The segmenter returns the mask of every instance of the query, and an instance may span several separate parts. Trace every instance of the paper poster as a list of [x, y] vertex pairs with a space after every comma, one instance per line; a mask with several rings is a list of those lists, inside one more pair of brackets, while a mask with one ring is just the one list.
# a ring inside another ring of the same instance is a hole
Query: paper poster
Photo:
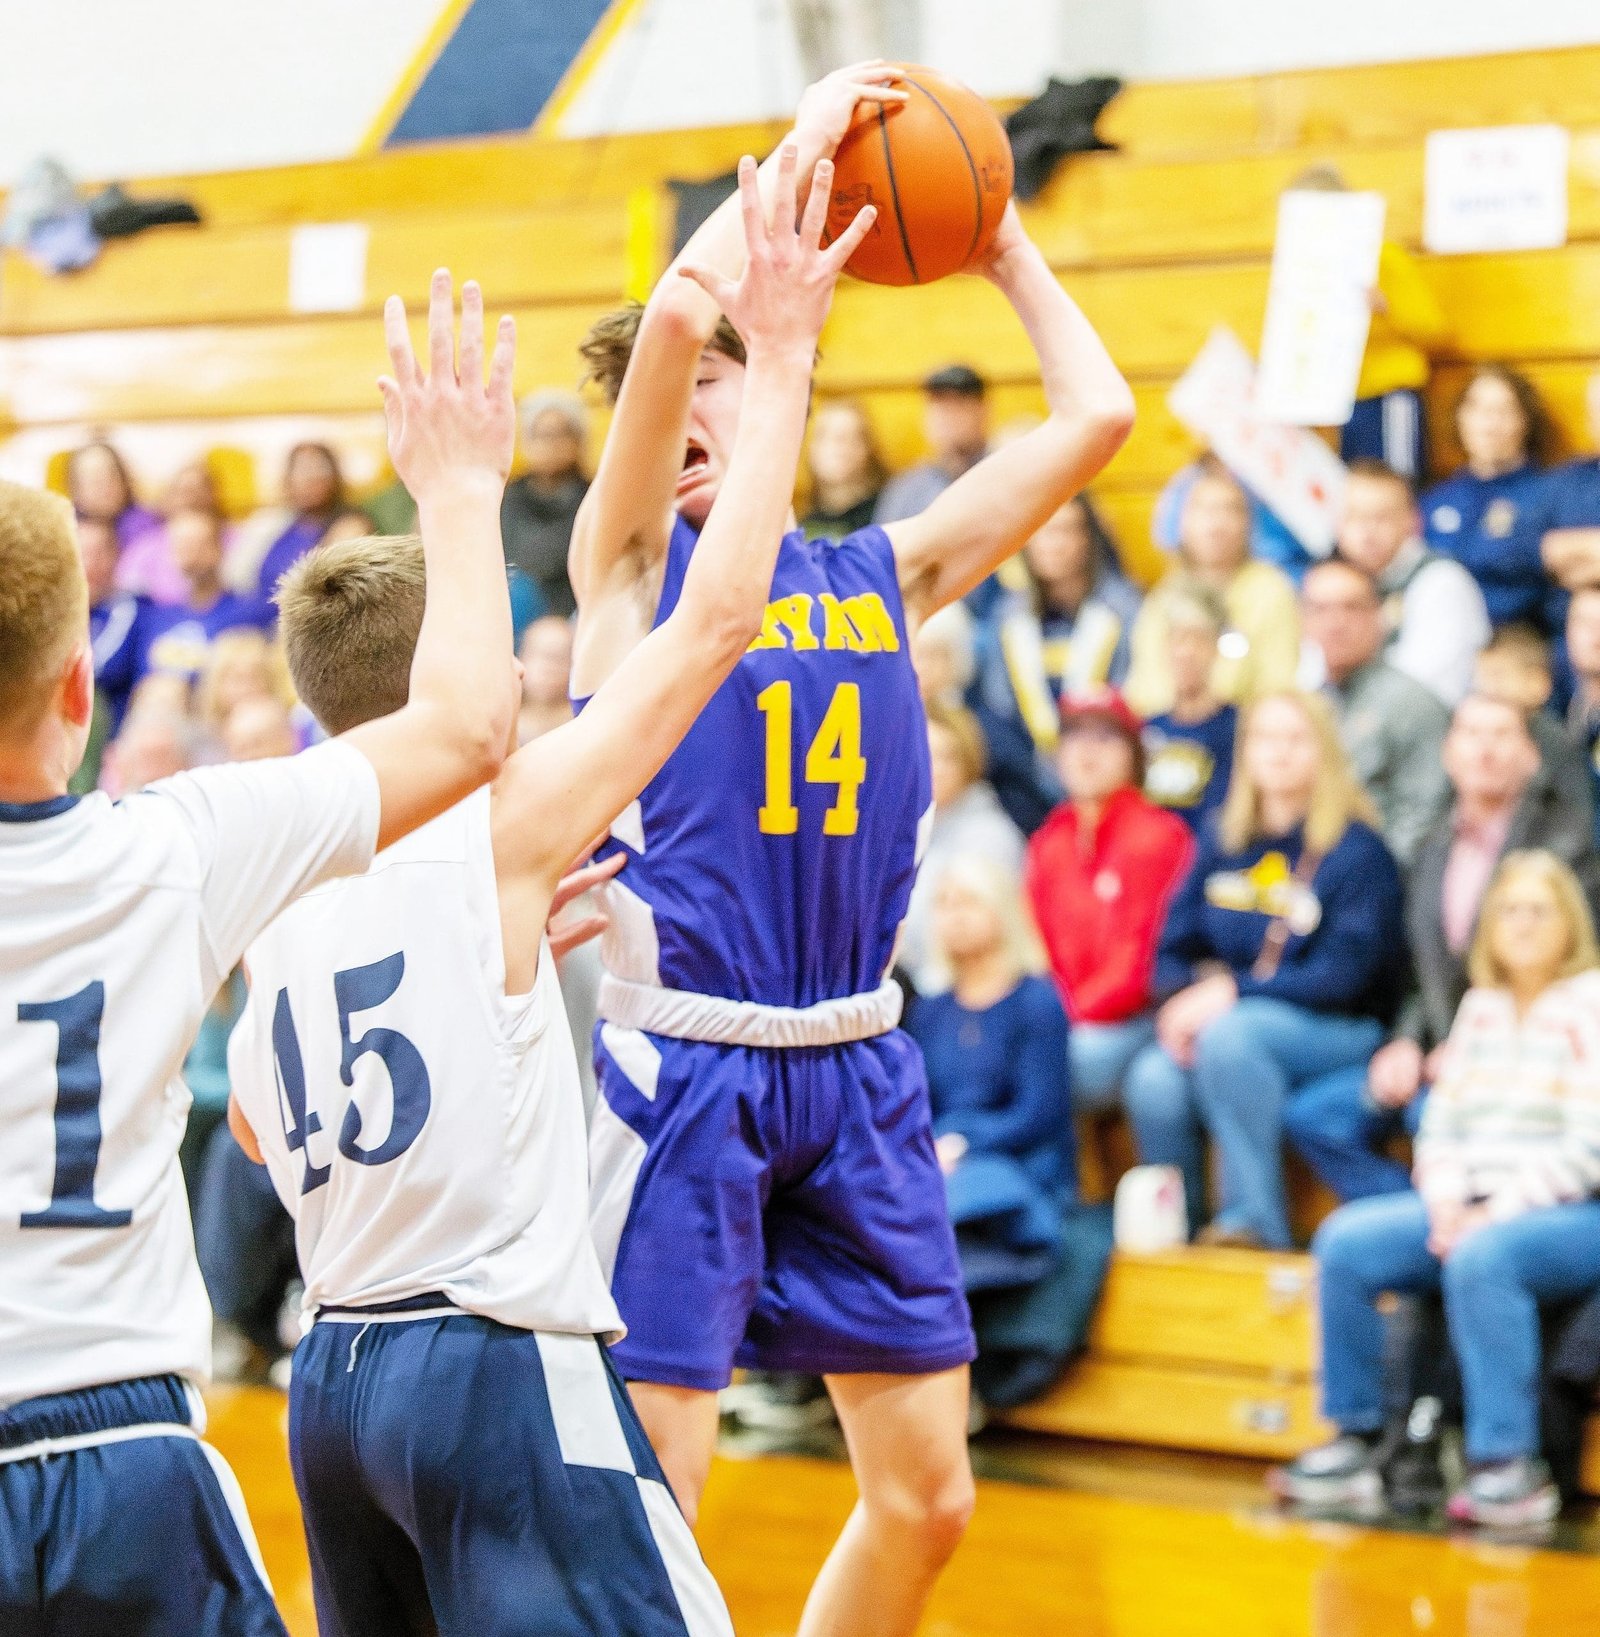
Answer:
[[1256, 393], [1264, 417], [1295, 426], [1343, 426], [1352, 412], [1371, 319], [1371, 293], [1377, 283], [1386, 203], [1379, 193], [1288, 191], [1281, 197]]
[[1325, 556], [1333, 549], [1347, 475], [1345, 466], [1321, 438], [1304, 427], [1267, 419], [1259, 408], [1256, 367], [1248, 350], [1232, 331], [1219, 325], [1170, 393], [1168, 403], [1176, 417], [1199, 438], [1276, 514], [1313, 556]]
[[339, 312], [359, 310], [365, 303], [368, 227], [362, 223], [307, 224], [294, 229], [290, 243], [289, 308], [296, 313]]
[[1435, 131], [1426, 139], [1424, 241], [1430, 252], [1451, 253], [1557, 248], [1567, 241], [1569, 131], [1560, 125], [1538, 125]]

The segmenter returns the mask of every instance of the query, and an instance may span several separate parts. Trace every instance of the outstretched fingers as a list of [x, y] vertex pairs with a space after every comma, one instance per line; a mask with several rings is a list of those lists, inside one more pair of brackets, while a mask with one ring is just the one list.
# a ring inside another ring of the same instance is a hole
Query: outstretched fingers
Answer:
[[736, 299], [739, 285], [713, 269], [693, 264], [683, 264], [678, 269], [679, 275], [696, 283], [711, 299], [724, 314], [728, 313], [730, 303]]
[[421, 377], [411, 342], [404, 303], [398, 295], [390, 295], [384, 304], [385, 339], [393, 374], [391, 384], [398, 390], [415, 384]]
[[876, 206], [869, 205], [862, 208], [847, 228], [827, 247], [820, 252], [823, 265], [830, 272], [836, 274], [841, 271], [871, 230], [877, 218]]
[[831, 200], [834, 166], [830, 160], [822, 159], [816, 166], [811, 179], [809, 193], [800, 231], [802, 249], [809, 251], [815, 250], [821, 242]]
[[483, 381], [484, 336], [484, 308], [481, 288], [475, 280], [469, 280], [463, 285], [462, 294], [459, 348], [459, 372], [462, 383], [477, 388]]
[[756, 160], [752, 156], [746, 155], [740, 159], [738, 167], [738, 188], [745, 241], [749, 254], [754, 255], [766, 244], [767, 230], [759, 189]]
[[487, 390], [490, 397], [496, 399], [510, 395], [512, 390], [516, 345], [515, 320], [508, 314], [499, 318], [495, 344], [490, 361]]
[[430, 291], [429, 314], [429, 339], [430, 375], [436, 380], [455, 380], [454, 315], [452, 278], [448, 270], [440, 267], [433, 275]]
[[776, 190], [771, 235], [773, 242], [786, 247], [795, 233], [797, 206], [797, 188], [798, 148], [794, 142], [785, 142], [779, 151]]

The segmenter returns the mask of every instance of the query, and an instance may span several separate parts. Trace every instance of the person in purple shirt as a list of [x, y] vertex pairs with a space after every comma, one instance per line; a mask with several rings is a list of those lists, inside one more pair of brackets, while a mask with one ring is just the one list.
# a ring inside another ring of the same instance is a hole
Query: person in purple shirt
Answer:
[[225, 590], [221, 574], [224, 552], [221, 518], [209, 511], [185, 510], [174, 513], [168, 524], [168, 537], [175, 561], [184, 577], [187, 595], [181, 605], [151, 610], [138, 667], [139, 676], [157, 673], [181, 675], [195, 681], [204, 667], [211, 644], [225, 631], [243, 627], [269, 632], [276, 621], [273, 607], [261, 599]]
[[343, 476], [335, 452], [326, 444], [306, 442], [298, 444], [289, 453], [284, 480], [285, 497], [294, 518], [268, 548], [260, 567], [256, 592], [263, 601], [271, 601], [280, 578], [303, 556], [321, 542], [331, 523], [345, 509]]
[[1532, 384], [1521, 374], [1498, 365], [1483, 365], [1474, 372], [1458, 404], [1455, 417], [1456, 438], [1467, 460], [1459, 470], [1424, 493], [1420, 500], [1427, 541], [1434, 550], [1459, 561], [1479, 582], [1494, 629], [1516, 621], [1529, 623], [1548, 636], [1557, 632], [1550, 624], [1552, 586], [1540, 554], [1540, 540], [1524, 523], [1542, 493], [1544, 461], [1550, 436], [1548, 414]]
[[69, 456], [65, 473], [68, 495], [79, 518], [109, 523], [116, 528], [120, 557], [116, 580], [120, 588], [165, 603], [181, 602], [186, 590], [184, 578], [173, 563], [161, 515], [136, 503], [130, 473], [121, 455], [108, 443], [101, 441], [84, 445]]
[[138, 674], [139, 662], [153, 607], [148, 598], [117, 588], [121, 549], [115, 524], [108, 519], [85, 517], [78, 520], [77, 533], [89, 594], [89, 626], [96, 687], [105, 702], [108, 732], [116, 733]]

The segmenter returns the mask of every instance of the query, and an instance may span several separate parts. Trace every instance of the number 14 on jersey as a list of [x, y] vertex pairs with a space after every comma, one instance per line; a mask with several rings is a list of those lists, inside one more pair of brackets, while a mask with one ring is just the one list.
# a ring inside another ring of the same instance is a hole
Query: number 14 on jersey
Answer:
[[[823, 817], [823, 834], [831, 836], [855, 835], [859, 821], [858, 795], [868, 770], [861, 749], [861, 709], [859, 684], [843, 682], [836, 687], [825, 716], [805, 755], [804, 778], [809, 784], [830, 784], [837, 787], [837, 798]], [[800, 815], [794, 800], [793, 690], [790, 681], [782, 680], [770, 684], [755, 700], [765, 718], [765, 800], [758, 813], [760, 832], [771, 835], [792, 835], [798, 832]]]

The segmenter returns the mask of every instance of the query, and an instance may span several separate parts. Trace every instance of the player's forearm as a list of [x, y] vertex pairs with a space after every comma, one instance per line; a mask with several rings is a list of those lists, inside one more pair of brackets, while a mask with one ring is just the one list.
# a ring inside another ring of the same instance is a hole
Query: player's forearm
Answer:
[[492, 775], [504, 757], [510, 737], [512, 709], [509, 663], [513, 642], [499, 518], [502, 487], [492, 473], [466, 473], [416, 497], [427, 576], [427, 599], [411, 671], [410, 702], [418, 718], [419, 750], [461, 760], [463, 777], [474, 784]]
[[696, 626], [698, 652], [714, 652], [724, 669], [730, 668], [759, 631], [790, 506], [807, 413], [813, 359], [800, 351], [768, 352], [757, 349], [750, 354], [735, 443], [726, 476], [691, 560], [674, 617]]
[[1017, 312], [1039, 359], [1043, 388], [1053, 418], [1071, 423], [1076, 437], [1087, 433], [1104, 440], [1107, 461], [1125, 438], [1135, 416], [1132, 392], [1088, 319], [1058, 282], [1036, 246], [1026, 242], [1010, 250], [989, 269], [989, 276]]

